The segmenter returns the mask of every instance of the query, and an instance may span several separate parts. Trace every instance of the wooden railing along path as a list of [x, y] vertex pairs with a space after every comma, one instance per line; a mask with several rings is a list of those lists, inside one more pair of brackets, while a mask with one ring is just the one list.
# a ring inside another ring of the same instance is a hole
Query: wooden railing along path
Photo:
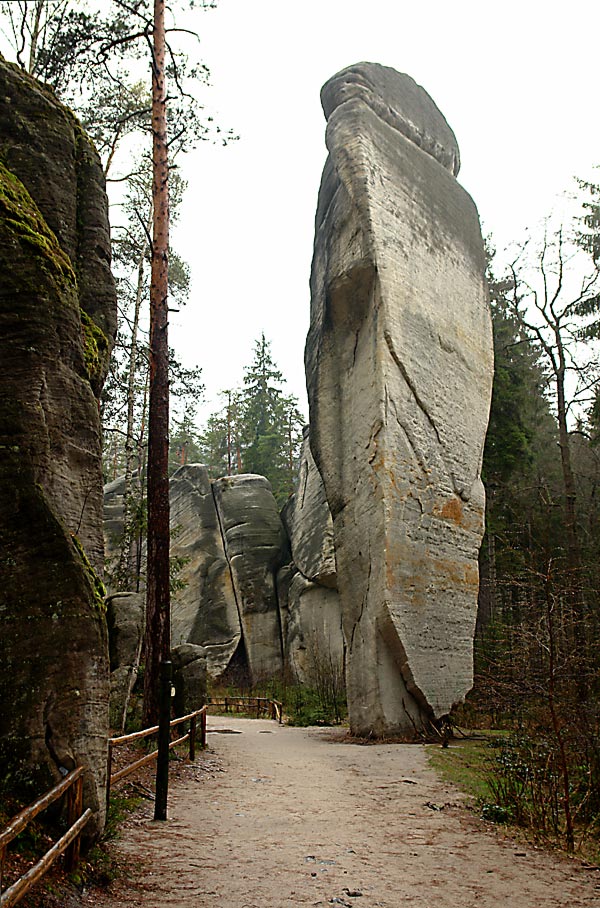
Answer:
[[[108, 749], [107, 790], [106, 798], [107, 810], [110, 800], [111, 788], [115, 783], [131, 774], [139, 768], [157, 759], [159, 753], [158, 749], [142, 757], [112, 774], [113, 754], [115, 747], [156, 734], [159, 730], [159, 726], [154, 726], [141, 731], [108, 739]], [[197, 729], [197, 719], [200, 715], [200, 746], [204, 749], [206, 745], [206, 735], [207, 707], [203, 706], [202, 708], [184, 716], [176, 718], [169, 723], [171, 728], [175, 727], [186, 721], [190, 721], [190, 728], [187, 733], [169, 743], [169, 749], [189, 741], [189, 760], [194, 762], [195, 756]]]
[[[90, 807], [83, 811], [83, 767], [79, 767], [66, 775], [61, 782], [15, 816], [0, 832], [0, 908], [12, 908], [19, 903], [32, 886], [44, 876], [61, 854], [65, 853], [65, 867], [69, 873], [75, 868], [79, 860], [81, 831], [93, 815]], [[39, 861], [3, 892], [3, 878], [4, 860], [7, 847], [26, 827], [35, 817], [66, 793], [68, 798], [67, 809], [68, 830], [42, 857]], [[113, 749], [119, 745], [157, 733], [159, 725], [131, 734], [108, 739], [107, 804], [108, 808], [111, 785], [131, 774], [138, 768], [158, 758], [158, 750], [146, 755], [113, 774], [112, 769]], [[189, 757], [192, 762], [195, 758], [197, 731], [197, 720], [200, 715], [200, 743], [202, 748], [206, 747], [206, 706], [200, 709], [171, 721], [169, 727], [175, 727], [186, 721], [190, 722], [189, 732], [169, 743], [169, 749], [189, 741]]]
[[207, 698], [207, 707], [213, 706], [221, 708], [226, 712], [237, 712], [256, 713], [257, 719], [260, 715], [264, 715], [282, 725], [282, 703], [276, 700], [262, 697], [224, 696], [224, 697]]
[[[40, 880], [61, 854], [65, 853], [65, 864], [68, 871], [73, 870], [78, 863], [80, 850], [80, 834], [92, 815], [91, 809], [83, 810], [83, 767], [78, 767], [66, 775], [64, 779], [49, 791], [14, 817], [0, 832], [0, 908], [13, 908], [33, 885]], [[2, 892], [3, 867], [6, 849], [10, 842], [40, 813], [66, 793], [68, 798], [67, 819], [70, 828], [43, 856], [40, 860], [6, 890]]]
[[[0, 908], [13, 908], [33, 885], [41, 879], [61, 854], [65, 853], [65, 863], [67, 871], [73, 870], [79, 861], [81, 832], [92, 816], [91, 808], [83, 809], [83, 766], [72, 771], [57, 785], [19, 813], [0, 832]], [[36, 816], [66, 793], [68, 798], [67, 811], [68, 830], [43, 856], [40, 860], [6, 890], [2, 891], [4, 860], [7, 846]], [[198, 716], [200, 718], [200, 746], [205, 749], [207, 738], [207, 706], [223, 707], [226, 712], [256, 712], [256, 716], [265, 715], [282, 724], [282, 703], [273, 699], [257, 697], [224, 697], [209, 699], [201, 709], [169, 721], [171, 729], [189, 720], [190, 727], [187, 733], [168, 743], [169, 749], [189, 741], [189, 760], [195, 761]], [[133, 733], [108, 739], [107, 809], [112, 786], [142, 766], [158, 758], [158, 749], [138, 759], [114, 773], [112, 769], [114, 749], [121, 745], [159, 733], [159, 725]]]

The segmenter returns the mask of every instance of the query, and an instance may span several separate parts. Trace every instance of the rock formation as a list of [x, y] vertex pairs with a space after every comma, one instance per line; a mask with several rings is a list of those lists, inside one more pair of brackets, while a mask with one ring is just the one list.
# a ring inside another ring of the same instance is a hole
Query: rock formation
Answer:
[[213, 678], [222, 675], [236, 652], [241, 640], [241, 624], [229, 565], [213, 496], [212, 486], [205, 466], [190, 464], [179, 468], [170, 480], [170, 496], [172, 539], [172, 557], [181, 559], [181, 568], [177, 575], [182, 587], [174, 594], [172, 604], [172, 646], [187, 643], [199, 645], [205, 648], [208, 671]]
[[61, 773], [81, 763], [86, 767], [84, 801], [96, 811], [94, 832], [102, 826], [108, 711], [108, 653], [102, 588], [96, 573], [103, 569], [102, 494], [98, 400], [116, 325], [115, 291], [110, 271], [110, 244], [103, 174], [99, 158], [72, 114], [56, 101], [52, 93], [19, 69], [0, 60], [0, 252], [3, 276], [0, 300], [0, 549], [2, 584], [0, 588], [0, 761], [3, 785], [39, 794], [61, 778]]
[[282, 518], [290, 540], [293, 563], [307, 580], [333, 589], [337, 589], [336, 565], [333, 534], [333, 524], [321, 477], [313, 458], [310, 447], [310, 434], [307, 426], [303, 434], [303, 441], [301, 450], [297, 491], [289, 500], [282, 512]]
[[[332, 520], [319, 473], [312, 456], [306, 429], [300, 461], [298, 490], [289, 500], [280, 518], [268, 481], [264, 477], [243, 474], [211, 481], [205, 466], [190, 463], [177, 470], [170, 479], [171, 555], [177, 586], [171, 598], [171, 639], [173, 648], [190, 647], [205, 659], [207, 674], [214, 679], [239, 676], [251, 680], [278, 676], [285, 667], [300, 681], [312, 684], [314, 672], [325, 660], [333, 663], [340, 672], [344, 662], [344, 644], [337, 584]], [[111, 712], [113, 727], [120, 727], [131, 682], [136, 649], [130, 645], [130, 632], [138, 620], [131, 610], [138, 600], [134, 594], [124, 593], [109, 597], [109, 631], [111, 635]], [[105, 549], [117, 560], [116, 542], [122, 534], [123, 506], [123, 479], [105, 485]]]
[[337, 572], [347, 650], [347, 684], [351, 728], [356, 734], [411, 734], [448, 713], [472, 685], [472, 646], [478, 587], [477, 555], [483, 531], [484, 499], [480, 468], [491, 393], [492, 361], [491, 324], [485, 284], [485, 258], [476, 208], [455, 179], [460, 159], [454, 135], [428, 94], [409, 77], [378, 65], [363, 62], [338, 73], [322, 90], [329, 152], [319, 194], [311, 285], [311, 321], [306, 350], [312, 450], [322, 476], [333, 519]]
[[125, 477], [121, 476], [104, 486], [104, 501], [103, 520], [106, 582], [109, 587], [111, 572], [115, 570], [119, 559], [119, 552], [123, 530], [123, 522], [125, 487]]
[[283, 670], [283, 652], [281, 626], [275, 579], [277, 571], [283, 560], [287, 539], [269, 483], [264, 477], [252, 474], [241, 474], [216, 480], [213, 487], [219, 521], [232, 574], [233, 584], [242, 631], [246, 663], [253, 679], [273, 677]]
[[332, 520], [322, 480], [311, 453], [308, 426], [304, 433], [300, 462], [298, 488], [282, 512], [282, 518], [289, 536], [292, 556], [291, 570], [281, 571], [279, 578], [280, 589], [279, 598], [282, 608], [286, 662], [294, 677], [310, 685], [326, 663], [342, 672], [344, 664], [344, 644], [340, 603], [338, 594]]
[[207, 664], [206, 655], [203, 647], [190, 644], [182, 644], [174, 647], [171, 652], [171, 657], [173, 665], [173, 678], [175, 690], [174, 704], [175, 716], [181, 716], [186, 715], [200, 708], [206, 702], [207, 690]]
[[144, 631], [145, 593], [125, 592], [113, 595], [107, 598], [107, 624], [109, 639], [110, 677], [110, 727], [122, 733], [125, 729], [129, 702], [138, 675]]
[[[177, 588], [171, 599], [171, 646], [192, 645], [203, 651], [209, 677], [215, 678], [234, 673], [254, 681], [279, 674], [284, 666], [280, 611], [277, 593], [276, 578], [279, 567], [289, 560], [289, 544], [269, 482], [263, 477], [244, 473], [212, 482], [204, 465], [188, 464], [179, 468], [170, 479], [171, 556], [176, 572]], [[116, 559], [115, 541], [121, 536], [123, 515], [122, 499], [123, 481], [118, 479], [105, 486], [105, 523], [106, 545]]]
[[340, 598], [336, 590], [307, 581], [300, 572], [296, 572], [290, 583], [286, 599], [287, 615], [285, 627], [286, 661], [293, 677], [313, 688], [322, 674], [331, 670], [343, 676], [345, 657], [345, 643], [343, 633]]

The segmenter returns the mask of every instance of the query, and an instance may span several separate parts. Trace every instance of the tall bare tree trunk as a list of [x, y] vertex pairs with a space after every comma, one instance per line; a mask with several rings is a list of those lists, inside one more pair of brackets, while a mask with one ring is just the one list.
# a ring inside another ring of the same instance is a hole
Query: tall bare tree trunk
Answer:
[[169, 409], [168, 352], [168, 249], [169, 227], [167, 113], [165, 77], [165, 0], [155, 0], [154, 7], [152, 78], [153, 186], [153, 237], [150, 306], [150, 385], [147, 488], [148, 496], [147, 575], [147, 600], [145, 647], [144, 720], [146, 726], [155, 724], [158, 718], [160, 663], [169, 657], [170, 646], [169, 524], [168, 451]]
[[[136, 577], [136, 563], [135, 542], [137, 535], [137, 523], [139, 518], [140, 462], [136, 471], [137, 480], [134, 494], [134, 463], [138, 446], [134, 437], [134, 419], [135, 385], [138, 351], [138, 337], [141, 305], [143, 296], [144, 278], [144, 265], [148, 251], [147, 247], [140, 251], [138, 262], [138, 275], [129, 357], [127, 400], [127, 419], [125, 449], [125, 472], [124, 489], [123, 536], [117, 572], [121, 589], [132, 590]], [[149, 222], [148, 231], [153, 226]]]
[[[136, 441], [137, 461], [137, 467], [135, 479], [135, 484], [139, 494], [140, 508], [142, 505], [142, 495], [141, 490], [143, 478], [147, 474], [146, 425], [146, 417], [148, 405], [149, 379], [149, 370], [147, 370], [143, 396], [139, 434]], [[134, 547], [135, 583], [135, 591], [139, 593], [141, 584], [143, 544], [146, 533], [147, 520], [144, 524], [143, 511], [136, 522], [136, 531], [133, 543]]]
[[228, 391], [227, 416], [227, 474], [229, 477], [232, 473], [232, 457], [231, 418], [231, 392]]
[[36, 0], [34, 8], [34, 18], [31, 30], [31, 39], [30, 52], [28, 66], [28, 72], [33, 75], [35, 74], [37, 51], [37, 47], [40, 35], [41, 19], [46, 0]]

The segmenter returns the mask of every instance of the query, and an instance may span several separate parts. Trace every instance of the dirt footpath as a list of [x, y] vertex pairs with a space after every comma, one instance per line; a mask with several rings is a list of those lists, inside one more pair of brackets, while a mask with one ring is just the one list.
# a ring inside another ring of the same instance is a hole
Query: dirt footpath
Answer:
[[117, 848], [133, 860], [135, 877], [129, 890], [119, 882], [104, 895], [89, 893], [89, 902], [97, 908], [128, 906], [195, 908], [297, 908], [301, 906], [345, 906], [353, 908], [494, 908], [505, 906], [529, 908], [585, 908], [600, 904], [600, 871], [583, 867], [580, 862], [559, 859], [506, 839], [461, 808], [462, 796], [443, 782], [429, 768], [423, 746], [394, 744], [363, 746], [335, 742], [330, 730], [279, 727], [273, 722], [210, 717], [209, 753], [186, 772], [186, 780], [171, 788], [167, 823], [151, 822], [151, 807], [129, 824]]

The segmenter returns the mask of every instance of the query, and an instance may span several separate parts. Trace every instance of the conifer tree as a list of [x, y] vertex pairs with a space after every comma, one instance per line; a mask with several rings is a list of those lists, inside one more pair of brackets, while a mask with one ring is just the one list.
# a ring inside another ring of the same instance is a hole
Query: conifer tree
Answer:
[[272, 357], [270, 345], [263, 332], [255, 343], [254, 358], [244, 371], [244, 384], [239, 390], [224, 392], [227, 402], [224, 408], [210, 417], [200, 440], [204, 461], [214, 477], [242, 472], [263, 475], [270, 481], [276, 501], [281, 507], [293, 491], [302, 436], [303, 419], [295, 396], [285, 394], [285, 379]]

